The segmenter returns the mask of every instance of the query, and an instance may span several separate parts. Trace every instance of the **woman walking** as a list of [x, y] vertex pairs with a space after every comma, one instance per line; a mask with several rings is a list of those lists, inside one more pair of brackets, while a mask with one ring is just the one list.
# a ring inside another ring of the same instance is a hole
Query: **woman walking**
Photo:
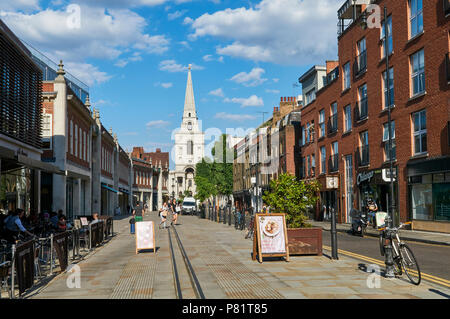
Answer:
[[173, 216], [171, 224], [172, 226], [175, 222], [175, 226], [177, 223], [178, 214], [176, 201], [177, 200], [173, 199], [171, 207]]
[[163, 207], [159, 209], [160, 213], [161, 221], [159, 225], [159, 229], [161, 229], [161, 224], [164, 224], [163, 230], [164, 229], [166, 228], [167, 215], [168, 211], [167, 203], [165, 202], [164, 201]]

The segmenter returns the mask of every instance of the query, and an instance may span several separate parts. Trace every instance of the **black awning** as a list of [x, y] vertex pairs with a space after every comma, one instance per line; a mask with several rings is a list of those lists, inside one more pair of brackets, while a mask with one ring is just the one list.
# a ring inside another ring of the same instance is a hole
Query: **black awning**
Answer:
[[445, 156], [447, 157], [442, 157], [431, 159], [420, 160], [407, 163], [407, 171], [408, 176], [414, 176], [435, 173], [450, 172], [450, 156]]
[[37, 169], [45, 172], [57, 174], [61, 175], [65, 175], [65, 172], [61, 170], [57, 167], [51, 164], [47, 163], [37, 160], [18, 154], [17, 157], [17, 162], [24, 165], [25, 166], [33, 169]]

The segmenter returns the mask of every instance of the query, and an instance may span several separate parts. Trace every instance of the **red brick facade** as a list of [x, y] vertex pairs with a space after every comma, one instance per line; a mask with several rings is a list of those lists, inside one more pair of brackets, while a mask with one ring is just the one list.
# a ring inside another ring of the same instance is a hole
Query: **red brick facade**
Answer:
[[[316, 93], [316, 100], [302, 109], [302, 126], [314, 122], [314, 141], [302, 147], [301, 156], [305, 158], [315, 154], [315, 174], [326, 190], [326, 176], [339, 176], [339, 187], [336, 195], [340, 222], [348, 222], [347, 205], [344, 197], [346, 182], [344, 156], [351, 156], [353, 167], [353, 194], [356, 200], [361, 202], [363, 194], [362, 183], [358, 184], [358, 174], [371, 172], [380, 173], [381, 169], [390, 167], [385, 155], [385, 142], [383, 142], [383, 125], [388, 122], [388, 113], [384, 106], [384, 86], [383, 73], [386, 69], [385, 60], [382, 53], [383, 47], [380, 39], [381, 29], [361, 28], [359, 18], [338, 38], [339, 63], [339, 78]], [[408, 1], [387, 0], [376, 2], [381, 8], [385, 5], [392, 22], [393, 53], [389, 56], [389, 65], [394, 71], [394, 105], [391, 109], [392, 120], [395, 124], [396, 159], [394, 165], [398, 170], [398, 193], [396, 198], [400, 221], [412, 220], [410, 197], [408, 187], [408, 165], [417, 161], [450, 155], [448, 132], [450, 113], [449, 85], [447, 80], [446, 55], [449, 51], [449, 18], [444, 15], [442, 1], [438, 0], [423, 1], [423, 25], [424, 31], [413, 39], [409, 38], [409, 12]], [[412, 75], [411, 56], [422, 49], [424, 54], [425, 93], [412, 97]], [[426, 151], [419, 155], [414, 155], [413, 114], [422, 110], [426, 111]], [[358, 55], [357, 42], [364, 38], [366, 44], [367, 67], [365, 72], [355, 75], [356, 60]], [[367, 99], [368, 111], [367, 118], [360, 121], [355, 118], [358, 114], [359, 88], [367, 85]], [[358, 147], [362, 146], [361, 135], [363, 131], [368, 131], [369, 161], [368, 165], [363, 165], [358, 161], [359, 155]], [[338, 172], [330, 172], [329, 163], [333, 142], [338, 142]], [[328, 132], [331, 107], [332, 103], [337, 103], [337, 131], [333, 134]], [[326, 137], [319, 136], [319, 111], [325, 110]], [[348, 104], [351, 108], [351, 131], [344, 132], [345, 119], [344, 109]], [[350, 88], [344, 90], [344, 67], [345, 63], [350, 63]], [[321, 174], [321, 164], [320, 149], [323, 145], [326, 151], [326, 174]], [[387, 182], [379, 182], [383, 194], [388, 186]], [[384, 212], [387, 208], [384, 199], [382, 199]], [[327, 71], [336, 66], [327, 64]]]

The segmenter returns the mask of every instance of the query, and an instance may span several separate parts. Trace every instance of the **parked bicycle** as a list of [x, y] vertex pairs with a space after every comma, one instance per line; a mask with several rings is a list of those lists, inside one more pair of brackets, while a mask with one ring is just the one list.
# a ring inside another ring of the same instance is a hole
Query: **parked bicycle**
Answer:
[[254, 216], [251, 216], [250, 222], [249, 224], [248, 231], [245, 237], [245, 239], [252, 238], [253, 241], [254, 228], [255, 218]]
[[[384, 245], [389, 243], [391, 245], [394, 263], [394, 271], [397, 276], [402, 276], [403, 270], [411, 282], [415, 285], [419, 285], [421, 281], [421, 274], [419, 266], [415, 257], [412, 251], [407, 244], [400, 239], [398, 231], [406, 225], [411, 224], [411, 221], [406, 223], [402, 223], [397, 227], [392, 227], [386, 226], [380, 229], [381, 230], [380, 237], [380, 252], [384, 257], [385, 251]], [[386, 225], [389, 224], [388, 218], [386, 218]]]

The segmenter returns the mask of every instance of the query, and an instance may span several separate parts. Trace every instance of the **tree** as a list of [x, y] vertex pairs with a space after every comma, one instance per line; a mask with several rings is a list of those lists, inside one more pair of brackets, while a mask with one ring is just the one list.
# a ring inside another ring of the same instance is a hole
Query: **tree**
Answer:
[[311, 225], [306, 222], [307, 218], [307, 211], [317, 202], [318, 198], [317, 194], [320, 190], [320, 184], [315, 180], [310, 182], [298, 181], [295, 176], [286, 173], [281, 175], [277, 179], [270, 182], [270, 191], [265, 192], [263, 196], [264, 202], [268, 204], [274, 213], [286, 213], [286, 221], [288, 228], [292, 228], [311, 227]]

